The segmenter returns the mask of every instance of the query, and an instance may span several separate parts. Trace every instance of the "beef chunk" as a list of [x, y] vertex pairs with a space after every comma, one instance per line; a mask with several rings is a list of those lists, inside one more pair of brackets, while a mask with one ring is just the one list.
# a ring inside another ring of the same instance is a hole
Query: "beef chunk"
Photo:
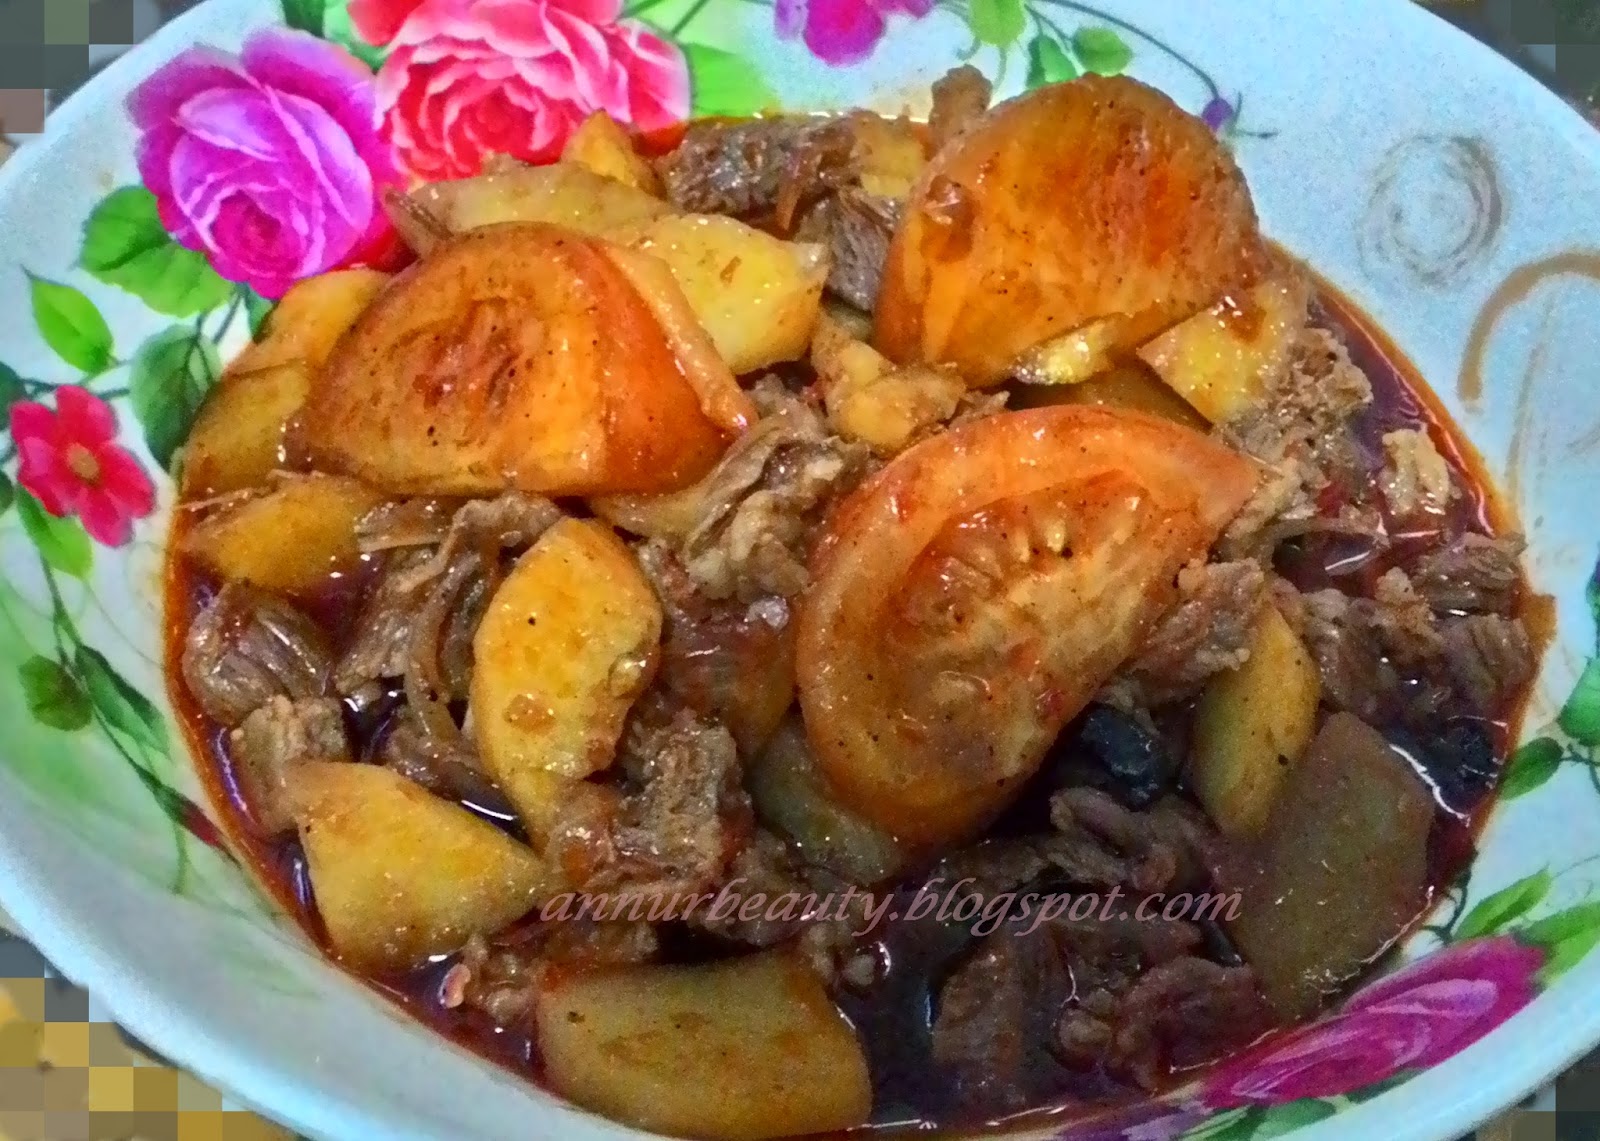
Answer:
[[276, 694], [249, 715], [229, 736], [229, 751], [243, 796], [262, 834], [271, 836], [292, 829], [295, 824], [291, 794], [294, 768], [309, 762], [351, 760], [340, 703], [330, 698], [304, 698], [296, 700]]
[[748, 603], [770, 596], [793, 598], [809, 584], [805, 564], [816, 527], [829, 503], [853, 487], [866, 472], [868, 449], [830, 434], [820, 414], [774, 382], [757, 387], [764, 414], [759, 423], [738, 442], [703, 485], [704, 493], [697, 520], [678, 550], [685, 568], [705, 596], [714, 600], [736, 598]]
[[1193, 696], [1215, 674], [1241, 666], [1248, 656], [1249, 641], [1266, 599], [1266, 574], [1254, 559], [1221, 563], [1196, 562], [1184, 568], [1178, 576], [1179, 601], [1160, 621], [1125, 672], [1143, 689], [1146, 704], [1156, 705]]
[[903, 213], [904, 203], [901, 199], [873, 194], [854, 187], [848, 187], [821, 201], [807, 216], [796, 235], [797, 239], [825, 243], [830, 253], [830, 270], [826, 285], [832, 292], [856, 308], [870, 313], [875, 309], [887, 260], [890, 243]]
[[1446, 619], [1440, 625], [1445, 673], [1467, 704], [1468, 711], [1481, 716], [1492, 716], [1533, 677], [1536, 667], [1532, 645], [1526, 630], [1520, 621], [1499, 615], [1470, 615]]
[[855, 177], [854, 134], [849, 124], [841, 119], [794, 116], [739, 121], [705, 121], [692, 123], [679, 146], [655, 164], [669, 201], [681, 209], [695, 213], [726, 214], [747, 218], [761, 218], [792, 211], [850, 183]]
[[431, 564], [434, 553], [429, 547], [418, 546], [407, 549], [395, 549], [380, 557], [375, 579], [368, 591], [354, 628], [354, 636], [335, 667], [333, 679], [336, 692], [350, 696], [381, 680], [403, 677], [407, 667], [416, 617], [431, 591], [432, 581], [417, 571]]
[[1522, 537], [1517, 535], [1495, 538], [1475, 533], [1466, 533], [1419, 559], [1413, 574], [1415, 585], [1436, 612], [1510, 614], [1520, 582], [1520, 557], [1525, 547]]
[[180, 667], [187, 687], [206, 715], [226, 726], [235, 726], [274, 697], [309, 698], [322, 695], [332, 663], [331, 652], [318, 626], [288, 603], [249, 586], [228, 583], [197, 617], [186, 638]]
[[1105, 1053], [1112, 1072], [1125, 1074], [1146, 1090], [1156, 1089], [1171, 1070], [1189, 1068], [1213, 1061], [1247, 1044], [1271, 1028], [1275, 1020], [1258, 987], [1253, 971], [1245, 967], [1226, 967], [1195, 957], [1181, 957], [1153, 966], [1139, 978], [1117, 1004], [1114, 1033]]
[[931, 1037], [934, 1061], [950, 1073], [958, 1099], [966, 1108], [996, 1113], [1019, 1110], [1051, 1093], [1058, 1068], [1050, 1052], [1057, 1019], [1073, 985], [1051, 936], [1044, 929], [1025, 934], [1002, 930], [987, 937], [967, 961], [958, 967], [940, 991]]
[[933, 84], [931, 109], [928, 122], [930, 136], [935, 149], [940, 148], [988, 112], [993, 91], [991, 82], [975, 66], [963, 65], [953, 69]]
[[570, 919], [508, 933], [492, 942], [479, 935], [470, 939], [441, 982], [440, 1000], [445, 1009], [469, 1008], [483, 1012], [498, 1026], [510, 1029], [528, 1029], [541, 977], [547, 966], [567, 964], [587, 966], [628, 965], [650, 962], [658, 956], [659, 944], [654, 927], [645, 922]]
[[[758, 830], [750, 844], [743, 848], [730, 864], [726, 879], [730, 883], [743, 879], [738, 885], [739, 895], [746, 899], [763, 894], [770, 905], [786, 894], [795, 893], [803, 897], [810, 892], [791, 860], [785, 842], [768, 831]], [[766, 911], [751, 920], [740, 920], [736, 909], [732, 915], [716, 918], [705, 912], [692, 913], [689, 920], [694, 926], [723, 938], [753, 947], [770, 947], [800, 934], [809, 922], [798, 914], [790, 918], [768, 918]]]
[[515, 818], [515, 812], [500, 790], [483, 770], [480, 758], [465, 735], [456, 735], [452, 740], [443, 740], [431, 733], [411, 710], [403, 708], [395, 718], [380, 747], [378, 760], [387, 767], [443, 798], [465, 802], [506, 819]]
[[1429, 512], [1439, 513], [1446, 507], [1454, 492], [1449, 467], [1425, 429], [1401, 429], [1384, 434], [1382, 441], [1386, 456], [1386, 463], [1379, 480], [1390, 513], [1397, 518], [1405, 519]]

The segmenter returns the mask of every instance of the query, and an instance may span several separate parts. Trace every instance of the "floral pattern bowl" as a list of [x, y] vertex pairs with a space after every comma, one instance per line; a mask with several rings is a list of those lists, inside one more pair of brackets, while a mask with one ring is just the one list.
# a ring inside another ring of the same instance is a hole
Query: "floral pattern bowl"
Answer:
[[1588, 380], [1600, 343], [1593, 309], [1600, 280], [1600, 138], [1570, 110], [1494, 55], [1413, 6], [1380, 0], [1173, 4], [1155, 0], [621, 0], [211, 0], [90, 85], [0, 175], [0, 721], [0, 901], [67, 973], [93, 988], [134, 1032], [252, 1105], [316, 1136], [617, 1138], [629, 1132], [577, 1111], [448, 1045], [319, 959], [231, 861], [174, 726], [161, 670], [161, 546], [173, 495], [167, 469], [220, 369], [293, 282], [336, 267], [390, 262], [398, 248], [378, 203], [387, 187], [474, 173], [492, 152], [546, 161], [594, 108], [650, 131], [699, 115], [868, 105], [922, 112], [929, 82], [961, 59], [983, 66], [1007, 93], [1080, 74], [1130, 72], [1169, 91], [1237, 149], [1267, 228], [1377, 317], [1470, 435], [1520, 511], [1536, 585], [1554, 599], [1556, 637], [1476, 862], [1385, 972], [1317, 1023], [1275, 1038], [1163, 1098], [1084, 1123], [1030, 1126], [1029, 1134], [1070, 1139], [1451, 1138], [1518, 1098], [1600, 1040], [1600, 583], [1594, 489], [1600, 482], [1600, 396]]

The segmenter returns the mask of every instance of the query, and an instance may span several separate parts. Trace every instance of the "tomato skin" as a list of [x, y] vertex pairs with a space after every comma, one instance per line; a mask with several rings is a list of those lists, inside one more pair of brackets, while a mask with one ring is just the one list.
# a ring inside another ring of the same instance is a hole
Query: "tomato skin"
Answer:
[[1176, 570], [1205, 551], [1253, 492], [1259, 477], [1254, 463], [1191, 429], [1144, 414], [1087, 406], [1061, 406], [997, 415], [936, 436], [903, 453], [838, 506], [811, 560], [812, 585], [799, 607], [797, 656], [800, 696], [812, 750], [840, 801], [921, 851], [965, 839], [984, 827], [1037, 768], [1054, 737], [1133, 651], [1174, 598]]

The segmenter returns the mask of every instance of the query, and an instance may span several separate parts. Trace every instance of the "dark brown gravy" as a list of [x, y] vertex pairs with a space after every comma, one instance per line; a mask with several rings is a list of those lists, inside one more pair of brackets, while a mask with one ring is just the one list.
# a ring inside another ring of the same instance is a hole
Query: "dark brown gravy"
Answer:
[[[1458, 433], [1404, 356], [1342, 296], [1324, 283], [1320, 294], [1319, 315], [1346, 340], [1352, 358], [1372, 380], [1376, 399], [1361, 423], [1362, 442], [1380, 457], [1382, 433], [1402, 427], [1426, 427], [1466, 492], [1433, 527], [1398, 536], [1398, 551], [1383, 553], [1335, 543], [1309, 552], [1286, 571], [1304, 587], [1334, 584], [1360, 592], [1394, 561], [1438, 541], [1440, 535], [1467, 527], [1498, 532], [1512, 525], [1510, 514], [1495, 496], [1478, 454]], [[922, 940], [897, 939], [884, 953], [899, 956], [885, 986], [868, 998], [846, 1000], [847, 1011], [864, 1036], [872, 1061], [878, 1098], [874, 1124], [861, 1131], [981, 1126], [951, 1113], [942, 1079], [928, 1064], [924, 1037], [933, 989], [959, 947], [956, 940], [932, 937]], [[227, 754], [225, 733], [203, 716], [182, 684], [179, 666], [185, 632], [215, 587], [174, 556], [166, 565], [166, 663], [171, 697], [234, 851], [319, 947], [328, 947], [313, 904], [304, 858], [297, 839], [265, 841], [253, 834]], [[500, 1028], [478, 1011], [444, 1006], [441, 986], [452, 961], [447, 959], [402, 976], [356, 976], [385, 997], [454, 1041], [534, 1082], [541, 1078], [537, 1047], [531, 1033]], [[1058, 1100], [1006, 1123], [1059, 1124], [1065, 1116], [1101, 1111], [1128, 1097], [1123, 1087], [1094, 1075], [1079, 1075], [1061, 1085]], [[1433, 854], [1435, 893], [1453, 882], [1471, 858], [1485, 806], [1481, 804], [1463, 821], [1443, 819]], [[311, 611], [336, 636], [349, 626], [363, 581], [359, 574], [335, 583]], [[350, 722], [358, 758], [370, 755], [382, 717]], [[1521, 712], [1513, 709], [1495, 726], [1502, 757]], [[180, 511], [169, 551], [177, 548], [186, 517]]]

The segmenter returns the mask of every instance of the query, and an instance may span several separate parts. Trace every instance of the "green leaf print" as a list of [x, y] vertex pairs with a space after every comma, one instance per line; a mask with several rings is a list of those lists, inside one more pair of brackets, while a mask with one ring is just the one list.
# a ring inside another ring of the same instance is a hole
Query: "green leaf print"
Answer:
[[1558, 722], [1562, 730], [1575, 740], [1586, 746], [1600, 746], [1600, 656], [1590, 660], [1559, 716]]
[[1512, 755], [1502, 782], [1500, 795], [1503, 800], [1509, 800], [1529, 793], [1540, 787], [1555, 775], [1563, 759], [1564, 751], [1560, 743], [1549, 737], [1542, 737], [1526, 743]]
[[326, 13], [330, 0], [282, 0], [284, 23], [291, 28], [307, 32], [319, 37], [324, 34]]
[[1029, 89], [1078, 77], [1081, 73], [1075, 62], [1054, 38], [1044, 34], [1034, 36], [1028, 48], [1029, 63], [1026, 84]]
[[79, 521], [73, 518], [59, 518], [49, 514], [34, 496], [24, 490], [18, 495], [16, 504], [25, 531], [48, 565], [53, 569], [80, 579], [87, 579], [93, 564], [93, 551], [91, 541]]
[[1087, 26], [1078, 30], [1074, 36], [1073, 47], [1085, 71], [1105, 76], [1119, 75], [1126, 70], [1133, 58], [1133, 51], [1117, 32], [1107, 27]]
[[215, 345], [198, 328], [175, 326], [147, 340], [134, 357], [129, 385], [131, 406], [145, 433], [147, 446], [158, 463], [169, 470], [176, 451], [186, 438], [200, 407], [221, 372], [221, 362]]
[[241, 286], [250, 334], [253, 340], [260, 340], [264, 328], [270, 316], [276, 307], [276, 303], [262, 296], [249, 286]]
[[0, 422], [8, 421], [11, 406], [26, 398], [28, 394], [27, 384], [16, 371], [3, 363], [0, 363]]
[[1019, 39], [1026, 28], [1026, 13], [1022, 0], [970, 0], [969, 15], [969, 25], [974, 36], [979, 42], [1005, 48]]
[[35, 721], [48, 727], [68, 732], [80, 730], [90, 723], [92, 712], [88, 699], [75, 679], [60, 663], [35, 655], [21, 664], [19, 675], [26, 704]]
[[157, 707], [119, 674], [99, 651], [80, 643], [74, 655], [74, 670], [93, 708], [110, 728], [120, 732], [157, 754], [165, 756], [168, 750], [168, 738], [165, 720]]
[[1542, 870], [1482, 899], [1465, 914], [1454, 934], [1454, 938], [1464, 940], [1500, 932], [1511, 922], [1522, 917], [1545, 899], [1554, 883], [1548, 871]]
[[779, 102], [754, 63], [734, 53], [700, 44], [681, 44], [690, 72], [692, 89], [692, 113], [696, 116], [747, 116], [775, 108]]
[[82, 372], [93, 376], [105, 371], [112, 362], [114, 347], [112, 334], [104, 318], [91, 300], [77, 289], [40, 278], [31, 278], [31, 298], [34, 321], [43, 339], [62, 360]]
[[1539, 982], [1548, 984], [1580, 961], [1600, 942], [1600, 902], [1591, 902], [1572, 907], [1531, 923], [1513, 932], [1519, 941], [1544, 948], [1548, 957], [1538, 976]]
[[215, 272], [202, 254], [181, 246], [167, 233], [160, 220], [155, 196], [144, 187], [126, 187], [113, 192], [94, 209], [85, 225], [80, 265], [97, 279], [130, 292], [156, 313], [178, 318], [189, 317], [216, 308], [228, 299], [234, 287]]

